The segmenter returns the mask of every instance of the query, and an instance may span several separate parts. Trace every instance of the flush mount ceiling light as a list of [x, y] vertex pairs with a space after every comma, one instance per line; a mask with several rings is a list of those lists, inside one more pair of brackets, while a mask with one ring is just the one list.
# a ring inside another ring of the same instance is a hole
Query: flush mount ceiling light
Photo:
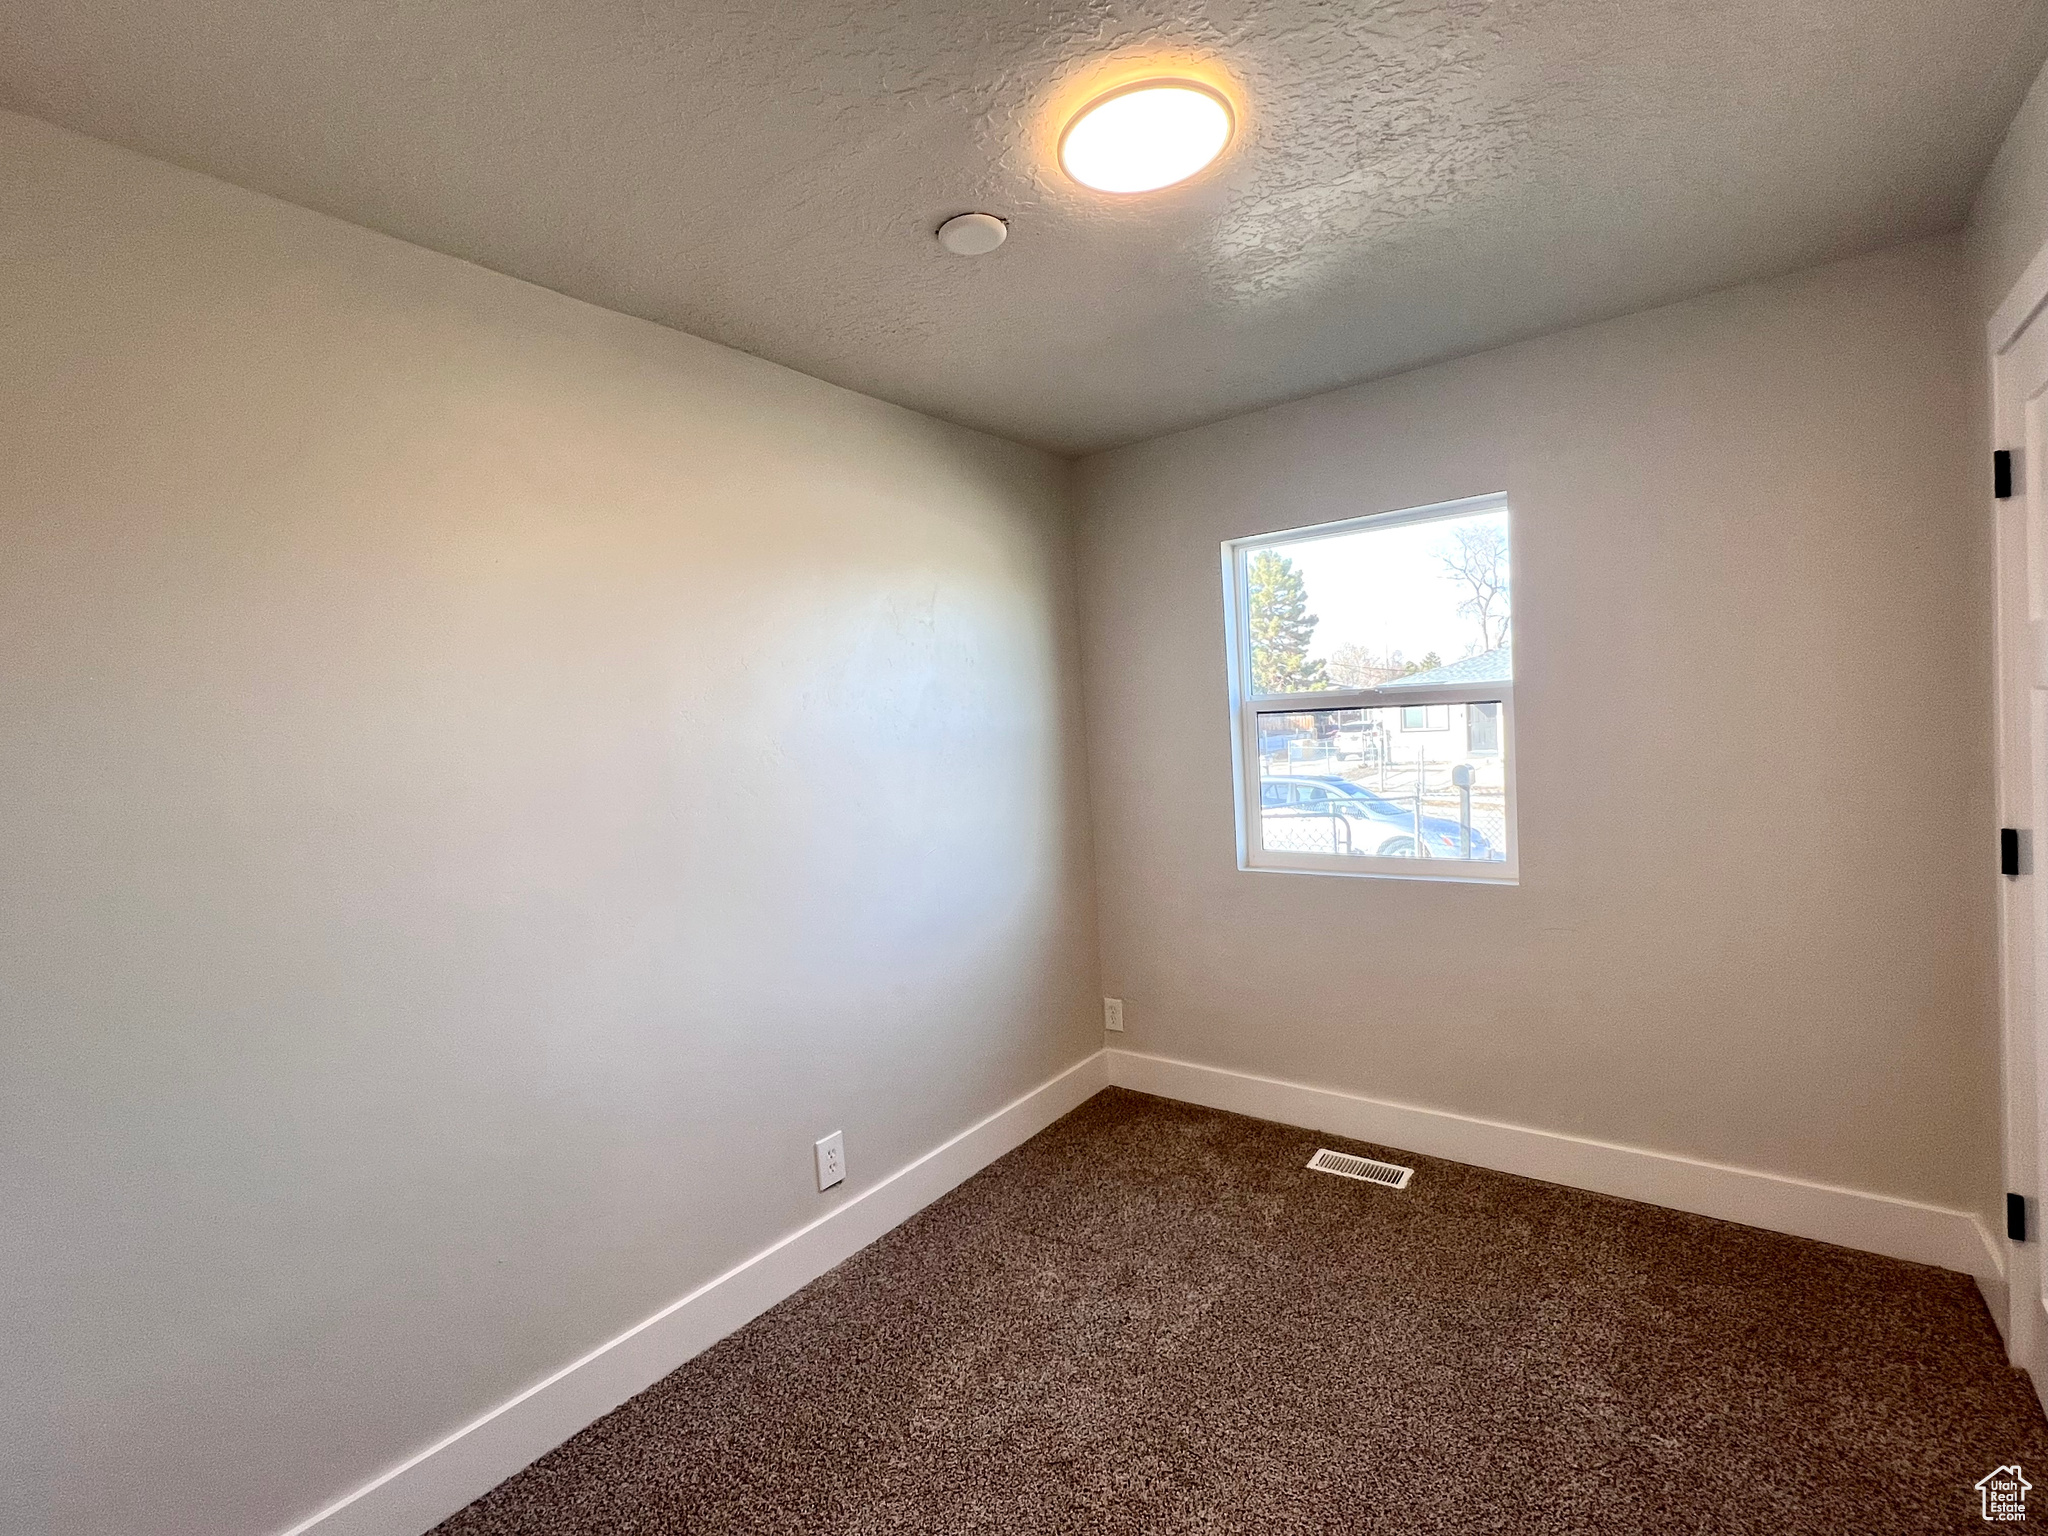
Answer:
[[1059, 144], [1059, 159], [1067, 174], [1082, 185], [1104, 192], [1126, 194], [1156, 190], [1184, 181], [1212, 163], [1228, 144], [1234, 131], [1234, 115], [1224, 95], [1207, 86], [1187, 80], [1159, 79], [1127, 85], [1092, 102], [1068, 125]]

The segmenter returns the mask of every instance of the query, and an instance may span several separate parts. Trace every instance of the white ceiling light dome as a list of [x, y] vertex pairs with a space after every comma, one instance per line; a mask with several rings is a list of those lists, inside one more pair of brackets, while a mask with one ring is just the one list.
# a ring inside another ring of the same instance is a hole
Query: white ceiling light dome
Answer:
[[1229, 144], [1235, 132], [1235, 114], [1227, 98], [1212, 87], [1187, 79], [1151, 79], [1127, 85], [1094, 100], [1071, 121], [1059, 144], [1060, 164], [1072, 179], [1095, 190], [1119, 195], [1158, 190], [1186, 180], [1213, 163]]

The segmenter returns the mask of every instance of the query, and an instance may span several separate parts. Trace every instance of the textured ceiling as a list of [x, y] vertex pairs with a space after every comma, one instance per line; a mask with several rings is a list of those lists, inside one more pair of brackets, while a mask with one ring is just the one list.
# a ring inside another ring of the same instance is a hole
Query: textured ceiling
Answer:
[[[870, 0], [9, 0], [0, 52], [0, 103], [936, 414], [1067, 452], [1086, 451], [1957, 224], [2048, 44], [2045, 0], [1248, 0]], [[1238, 99], [1244, 132], [1226, 161], [1192, 185], [1126, 201], [1086, 192], [1059, 176], [1050, 151], [1065, 113], [1097, 90], [1161, 66], [1204, 73]], [[979, 260], [945, 256], [931, 236], [944, 217], [975, 208], [1010, 219], [1010, 242]]]

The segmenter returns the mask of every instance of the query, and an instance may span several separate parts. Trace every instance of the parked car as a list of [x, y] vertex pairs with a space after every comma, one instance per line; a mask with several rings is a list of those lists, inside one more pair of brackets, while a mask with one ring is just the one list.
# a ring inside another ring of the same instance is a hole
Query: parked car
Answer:
[[1357, 723], [1341, 726], [1332, 737], [1334, 752], [1340, 759], [1361, 760], [1381, 750], [1374, 727], [1361, 720]]
[[[1268, 849], [1393, 857], [1416, 857], [1414, 806], [1379, 794], [1336, 776], [1263, 777], [1261, 781], [1261, 813], [1267, 832], [1262, 841]], [[1420, 857], [1463, 858], [1462, 829], [1457, 820], [1427, 813], [1422, 821], [1423, 845]], [[1504, 855], [1476, 828], [1471, 833], [1471, 859], [1498, 860]]]

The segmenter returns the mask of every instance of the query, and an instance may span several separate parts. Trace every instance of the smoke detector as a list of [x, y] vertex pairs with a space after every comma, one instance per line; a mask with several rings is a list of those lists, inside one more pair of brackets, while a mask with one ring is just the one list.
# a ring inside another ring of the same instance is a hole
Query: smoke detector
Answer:
[[957, 256], [979, 256], [993, 251], [1005, 242], [1008, 227], [1002, 218], [983, 212], [969, 212], [952, 217], [940, 225], [936, 233], [938, 241], [947, 252]]

